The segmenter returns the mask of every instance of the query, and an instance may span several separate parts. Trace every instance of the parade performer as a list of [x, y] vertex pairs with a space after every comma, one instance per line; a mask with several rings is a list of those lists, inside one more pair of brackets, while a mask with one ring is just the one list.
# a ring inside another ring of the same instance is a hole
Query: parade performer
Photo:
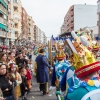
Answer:
[[68, 87], [70, 87], [74, 86], [74, 78], [76, 80], [74, 76], [74, 69], [71, 65], [66, 59], [66, 56], [63, 50], [62, 46], [58, 45], [58, 51], [56, 55], [56, 62], [55, 62], [53, 71], [52, 76], [52, 80], [51, 84], [52, 86], [56, 86], [57, 91], [56, 89], [56, 94], [57, 96], [60, 92], [61, 96], [61, 98], [64, 98], [65, 96], [66, 93], [67, 95], [67, 91]]
[[66, 70], [70, 64], [65, 62], [65, 59], [66, 57], [63, 51], [59, 51], [56, 55], [56, 61], [54, 65], [53, 73], [52, 78], [52, 86], [57, 86], [55, 87], [59, 88], [59, 83], [61, 80]]
[[[80, 51], [74, 52], [73, 53], [73, 57], [75, 72], [76, 76], [80, 79], [80, 82], [78, 83], [79, 84], [72, 87], [68, 88], [68, 92], [66, 96], [68, 100], [100, 100], [100, 97], [98, 93], [94, 91], [93, 90], [97, 90], [100, 89], [100, 79], [98, 71], [100, 70], [100, 62], [96, 61], [96, 60], [92, 52], [90, 51], [83, 45], [81, 44], [80, 46], [80, 42], [77, 42], [78, 46], [80, 47]], [[88, 98], [86, 98], [88, 95], [85, 95], [89, 93], [89, 96], [90, 94], [93, 96], [91, 96]], [[92, 91], [94, 92], [92, 94], [91, 93]], [[94, 93], [96, 95], [93, 95]]]

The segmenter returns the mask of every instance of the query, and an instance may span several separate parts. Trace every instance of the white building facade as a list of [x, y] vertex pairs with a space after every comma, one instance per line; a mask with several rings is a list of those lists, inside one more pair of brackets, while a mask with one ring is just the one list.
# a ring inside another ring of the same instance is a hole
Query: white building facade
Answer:
[[97, 26], [97, 22], [98, 18], [97, 13], [97, 5], [88, 5], [84, 4], [86, 5], [74, 5], [74, 31], [75, 31], [81, 28], [86, 27], [90, 27]]

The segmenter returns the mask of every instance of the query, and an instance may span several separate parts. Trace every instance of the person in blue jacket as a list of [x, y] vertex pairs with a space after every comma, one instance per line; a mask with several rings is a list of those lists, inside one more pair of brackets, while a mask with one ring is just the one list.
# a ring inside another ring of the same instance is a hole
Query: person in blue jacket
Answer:
[[37, 82], [40, 83], [40, 91], [44, 92], [43, 93], [44, 96], [46, 93], [46, 83], [47, 83], [49, 79], [48, 68], [51, 69], [53, 68], [46, 62], [45, 51], [46, 50], [42, 49], [40, 50], [40, 54], [37, 56], [36, 61], [37, 66], [36, 75]]

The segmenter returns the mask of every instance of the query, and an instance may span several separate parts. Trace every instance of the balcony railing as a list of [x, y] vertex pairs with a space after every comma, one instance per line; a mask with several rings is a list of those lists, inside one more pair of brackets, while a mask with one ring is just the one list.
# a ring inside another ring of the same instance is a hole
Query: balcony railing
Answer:
[[0, 36], [5, 37], [6, 37], [6, 35], [7, 33], [1, 30], [0, 31]]
[[6, 25], [7, 25], [7, 21], [4, 19], [0, 17], [0, 22]]
[[8, 14], [8, 11], [1, 5], [0, 4], [0, 9], [6, 14]]
[[8, 4], [8, 0], [4, 0], [5, 3]]

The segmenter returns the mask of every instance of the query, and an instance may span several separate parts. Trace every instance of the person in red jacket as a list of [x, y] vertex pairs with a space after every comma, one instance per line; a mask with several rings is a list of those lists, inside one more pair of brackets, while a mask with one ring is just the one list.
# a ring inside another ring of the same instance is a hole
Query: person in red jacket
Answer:
[[32, 77], [31, 73], [29, 69], [29, 66], [27, 64], [25, 68], [26, 68], [26, 77], [29, 89], [33, 88], [32, 87], [32, 82], [31, 81]]

